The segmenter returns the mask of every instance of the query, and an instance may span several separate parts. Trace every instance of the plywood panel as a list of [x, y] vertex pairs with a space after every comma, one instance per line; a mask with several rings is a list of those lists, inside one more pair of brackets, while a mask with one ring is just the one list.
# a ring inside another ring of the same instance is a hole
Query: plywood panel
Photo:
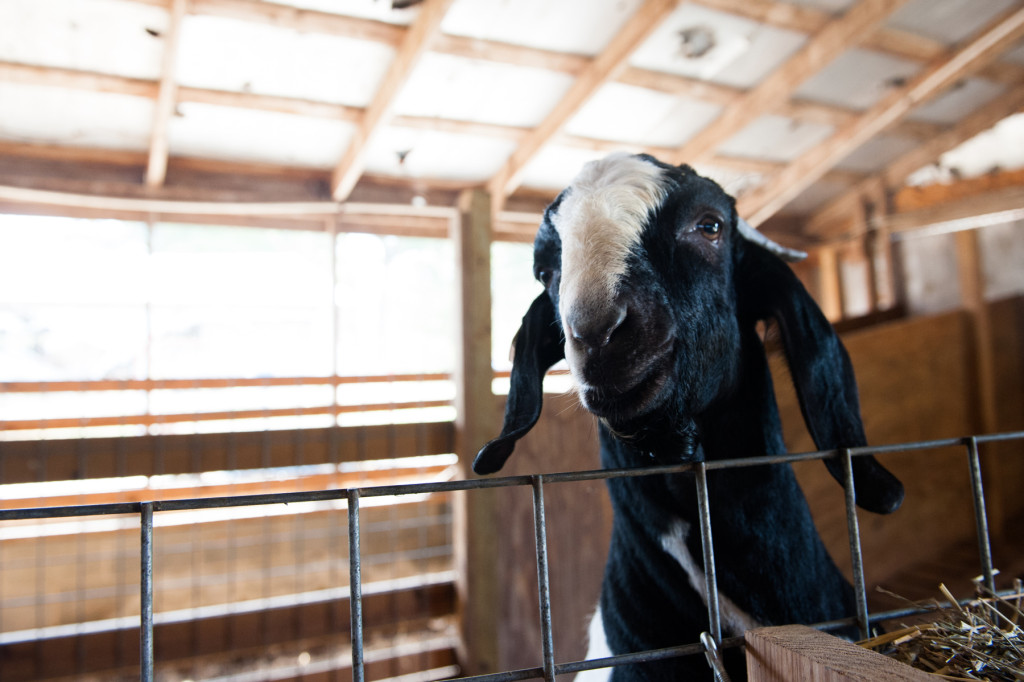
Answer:
[[[611, 507], [602, 481], [550, 484], [544, 487], [555, 656], [557, 661], [580, 660], [586, 653], [585, 633], [591, 616], [597, 604], [611, 530]], [[534, 528], [533, 497], [530, 487], [499, 490], [499, 543], [502, 629], [501, 650], [502, 670], [539, 666], [542, 662]], [[596, 420], [581, 408], [575, 395], [546, 395], [543, 413], [536, 427], [517, 446], [502, 474], [521, 475], [600, 468]]]

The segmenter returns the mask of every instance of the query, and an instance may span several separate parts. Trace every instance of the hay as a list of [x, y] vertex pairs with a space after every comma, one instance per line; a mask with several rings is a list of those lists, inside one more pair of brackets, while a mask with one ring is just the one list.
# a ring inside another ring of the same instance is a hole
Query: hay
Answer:
[[990, 594], [976, 581], [979, 596], [962, 607], [943, 584], [939, 588], [950, 604], [944, 606], [937, 602], [915, 605], [933, 612], [936, 618], [934, 623], [907, 627], [858, 643], [863, 646], [880, 652], [915, 668], [934, 674], [941, 679], [956, 680], [981, 680], [997, 682], [1024, 682], [1024, 613], [1021, 608], [1024, 591], [1018, 579], [1012, 596], [1004, 597]]

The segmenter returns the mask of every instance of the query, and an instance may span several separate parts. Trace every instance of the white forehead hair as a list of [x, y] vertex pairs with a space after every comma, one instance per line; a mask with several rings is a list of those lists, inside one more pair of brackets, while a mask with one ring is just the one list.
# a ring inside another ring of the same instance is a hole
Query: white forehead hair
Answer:
[[586, 164], [573, 181], [552, 221], [562, 243], [562, 274], [560, 296], [564, 308], [570, 306], [588, 307], [612, 300], [617, 283], [625, 272], [628, 254], [638, 245], [650, 213], [659, 207], [665, 198], [666, 192], [662, 169], [655, 164], [630, 154], [617, 153]]

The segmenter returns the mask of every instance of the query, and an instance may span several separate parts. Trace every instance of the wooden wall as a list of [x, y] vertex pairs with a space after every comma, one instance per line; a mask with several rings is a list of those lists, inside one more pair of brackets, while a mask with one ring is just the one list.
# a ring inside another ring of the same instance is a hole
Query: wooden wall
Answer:
[[[551, 606], [556, 661], [579, 660], [586, 654], [585, 632], [598, 598], [611, 527], [611, 508], [603, 481], [552, 484], [545, 487]], [[501, 670], [540, 666], [542, 662], [532, 495], [532, 488], [509, 488], [498, 491], [498, 554], [500, 634], [499, 648]], [[574, 395], [546, 395], [543, 413], [536, 427], [520, 443], [501, 474], [520, 475], [600, 468], [595, 418], [581, 409]]]
[[[870, 444], [885, 444], [963, 436], [980, 433], [971, 316], [964, 311], [892, 322], [843, 335], [859, 379], [863, 415]], [[887, 584], [925, 562], [942, 563], [943, 552], [966, 541], [974, 545], [974, 522], [966, 457], [961, 447], [886, 456], [881, 460], [905, 482], [907, 494], [903, 508], [888, 517], [859, 512], [868, 585]], [[547, 497], [556, 661], [575, 660], [586, 652], [585, 631], [597, 599], [612, 517], [602, 482], [548, 489]], [[498, 557], [503, 591], [500, 601], [502, 667], [506, 669], [541, 665], [531, 500], [528, 488], [502, 491]], [[573, 396], [549, 396], [538, 426], [521, 442], [503, 475], [598, 468], [596, 430], [593, 417], [581, 410]], [[1024, 297], [988, 305], [997, 360], [998, 430], [1024, 429]], [[987, 492], [990, 499], [990, 522], [1008, 542], [1021, 538], [1024, 497], [1005, 493], [1024, 480], [1024, 442], [1002, 447], [987, 446], [982, 450]], [[821, 533], [840, 566], [847, 567], [849, 554], [842, 490], [818, 461], [797, 465], [797, 473], [807, 495]], [[781, 356], [771, 358], [788, 444], [792, 451], [813, 451]], [[957, 574], [944, 579], [961, 587], [968, 576]], [[875, 606], [892, 608], [894, 604], [876, 600]], [[925, 594], [932, 594], [937, 584], [927, 584]], [[1001, 550], [996, 537], [997, 562]]]

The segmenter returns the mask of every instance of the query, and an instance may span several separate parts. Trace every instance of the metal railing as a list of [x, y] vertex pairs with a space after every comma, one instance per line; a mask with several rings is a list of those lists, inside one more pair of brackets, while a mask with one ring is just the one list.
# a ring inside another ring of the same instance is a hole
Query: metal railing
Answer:
[[[553, 682], [558, 675], [708, 652], [715, 647], [727, 648], [742, 645], [743, 637], [722, 639], [706, 473], [710, 470], [836, 458], [843, 462], [846, 513], [857, 613], [847, 618], [814, 625], [827, 631], [854, 624], [866, 638], [873, 623], [916, 613], [914, 608], [870, 614], [868, 608], [852, 472], [852, 459], [859, 456], [903, 453], [936, 448], [961, 447], [966, 449], [974, 509], [978, 547], [984, 585], [996, 593], [990, 540], [978, 445], [1024, 439], [1024, 431], [850, 449], [624, 469], [611, 469], [521, 476], [299, 492], [188, 499], [0, 510], [0, 521], [129, 514], [139, 515], [141, 526], [141, 680], [148, 682], [154, 679], [153, 628], [153, 515], [173, 511], [339, 500], [347, 501], [350, 578], [351, 656], [353, 681], [364, 682], [364, 672], [359, 510], [363, 498], [415, 495], [519, 486], [532, 488], [537, 569], [541, 620], [542, 666], [465, 678], [479, 682], [510, 682], [515, 680], [540, 679]], [[696, 642], [664, 649], [556, 664], [552, 629], [544, 496], [545, 486], [560, 483], [693, 472], [698, 495], [711, 644]]]

